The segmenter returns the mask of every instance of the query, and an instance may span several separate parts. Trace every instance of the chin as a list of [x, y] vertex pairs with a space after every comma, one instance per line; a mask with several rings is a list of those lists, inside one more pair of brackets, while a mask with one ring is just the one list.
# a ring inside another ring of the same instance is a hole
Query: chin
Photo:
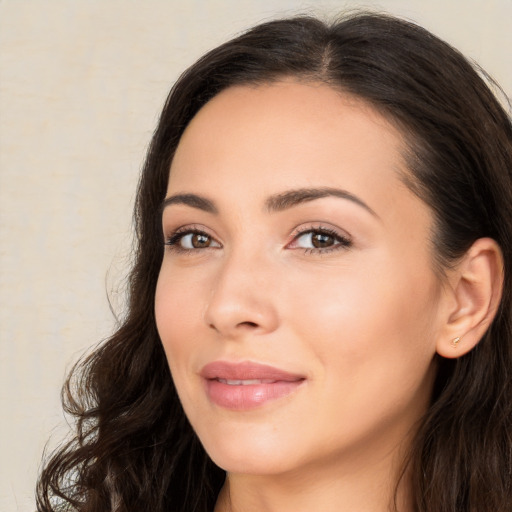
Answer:
[[[283, 473], [290, 469], [293, 454], [297, 454], [297, 447], [288, 446], [284, 437], [279, 435], [275, 432], [255, 432], [255, 428], [244, 425], [236, 425], [232, 427], [224, 429], [224, 432], [217, 432], [223, 428], [221, 427], [213, 433], [211, 429], [204, 435], [198, 434], [204, 448], [214, 463], [229, 473], [263, 475]], [[269, 425], [266, 430], [273, 428]]]
[[271, 455], [265, 452], [253, 453], [248, 453], [241, 448], [237, 453], [215, 451], [211, 453], [207, 451], [214, 463], [228, 473], [235, 474], [243, 474], [259, 476], [268, 475], [276, 475], [285, 473], [291, 470], [289, 458], [283, 455], [282, 457], [275, 453]]

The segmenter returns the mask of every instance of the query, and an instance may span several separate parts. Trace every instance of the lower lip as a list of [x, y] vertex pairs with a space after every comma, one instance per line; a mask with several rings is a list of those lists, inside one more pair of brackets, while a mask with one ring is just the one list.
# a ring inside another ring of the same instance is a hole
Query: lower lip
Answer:
[[267, 403], [284, 397], [294, 392], [301, 386], [304, 381], [303, 379], [295, 381], [278, 381], [270, 383], [266, 383], [243, 385], [231, 385], [211, 379], [206, 379], [206, 385], [207, 395], [211, 401], [218, 406], [228, 409], [238, 411], [251, 410], [262, 406]]

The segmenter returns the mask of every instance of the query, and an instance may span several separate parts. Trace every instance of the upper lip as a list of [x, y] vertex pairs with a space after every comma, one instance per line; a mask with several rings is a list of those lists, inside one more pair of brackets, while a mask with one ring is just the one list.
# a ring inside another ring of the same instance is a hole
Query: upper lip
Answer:
[[306, 377], [302, 375], [291, 373], [284, 370], [267, 365], [248, 361], [238, 363], [234, 363], [225, 361], [215, 361], [204, 366], [199, 374], [204, 378], [211, 380], [217, 379], [234, 380], [259, 380], [282, 381], [292, 382], [302, 380]]

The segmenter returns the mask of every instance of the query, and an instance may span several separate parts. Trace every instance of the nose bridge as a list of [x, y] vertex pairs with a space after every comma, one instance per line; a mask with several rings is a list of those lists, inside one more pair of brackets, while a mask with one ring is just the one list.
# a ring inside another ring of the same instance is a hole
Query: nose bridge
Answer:
[[261, 251], [257, 251], [249, 245], [234, 248], [226, 253], [219, 265], [212, 287], [205, 313], [205, 320], [207, 324], [225, 336], [234, 336], [248, 329], [256, 330], [260, 332], [271, 331], [275, 329], [278, 321], [276, 305], [272, 296], [273, 275], [272, 262]]

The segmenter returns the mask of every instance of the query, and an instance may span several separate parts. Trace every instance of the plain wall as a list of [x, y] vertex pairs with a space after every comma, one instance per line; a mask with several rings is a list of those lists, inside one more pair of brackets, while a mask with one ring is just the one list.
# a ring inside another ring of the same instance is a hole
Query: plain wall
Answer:
[[139, 170], [160, 109], [169, 88], [180, 72], [208, 49], [257, 22], [300, 12], [334, 14], [348, 7], [376, 7], [411, 18], [452, 43], [494, 75], [510, 96], [512, 92], [512, 0], [388, 0], [363, 2], [275, 0], [102, 0], [56, 1], [0, 0], [0, 411], [0, 511], [34, 511], [33, 489], [44, 445], [53, 431], [52, 447], [66, 430], [59, 399], [60, 387], [72, 363], [85, 350], [110, 334], [114, 325], [107, 298], [107, 290], [115, 308], [122, 309], [123, 279], [128, 268], [131, 237], [131, 212]]

